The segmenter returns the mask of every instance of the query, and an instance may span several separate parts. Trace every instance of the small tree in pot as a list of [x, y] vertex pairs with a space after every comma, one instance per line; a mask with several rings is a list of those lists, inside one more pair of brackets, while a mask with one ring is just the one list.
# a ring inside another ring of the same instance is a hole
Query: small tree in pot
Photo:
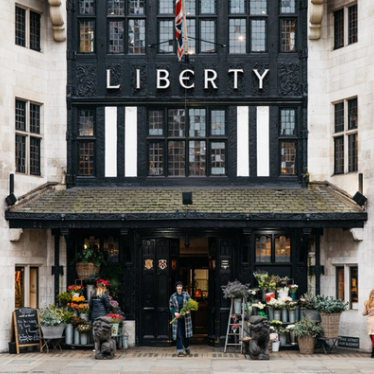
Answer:
[[294, 326], [294, 334], [298, 339], [299, 345], [299, 349], [301, 354], [310, 354], [314, 353], [315, 338], [323, 334], [323, 329], [320, 323], [316, 322], [312, 320], [308, 317], [306, 317], [297, 322]]

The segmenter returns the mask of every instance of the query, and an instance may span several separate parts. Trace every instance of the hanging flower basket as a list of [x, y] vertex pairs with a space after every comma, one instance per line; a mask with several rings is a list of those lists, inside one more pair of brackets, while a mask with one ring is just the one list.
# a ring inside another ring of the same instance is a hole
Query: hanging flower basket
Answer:
[[92, 276], [96, 276], [99, 272], [100, 268], [97, 266], [92, 262], [77, 262], [76, 265], [76, 269], [79, 279], [87, 279], [91, 277]]

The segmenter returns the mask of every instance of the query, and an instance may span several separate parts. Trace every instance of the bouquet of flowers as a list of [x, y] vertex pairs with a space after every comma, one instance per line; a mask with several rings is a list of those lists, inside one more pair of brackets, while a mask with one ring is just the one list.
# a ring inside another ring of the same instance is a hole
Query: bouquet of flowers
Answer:
[[[198, 309], [198, 302], [190, 298], [191, 299], [188, 299], [186, 303], [179, 312], [181, 316], [183, 316], [189, 311], [197, 311]], [[175, 317], [170, 323], [171, 324], [179, 317]]]
[[107, 314], [106, 316], [111, 318], [112, 319], [112, 323], [120, 323], [122, 321], [123, 317], [122, 315], [114, 313], [109, 313], [111, 314]]
[[76, 302], [75, 303], [84, 301], [85, 299], [85, 297], [83, 296], [73, 296], [72, 298], [72, 302]]
[[119, 309], [119, 304], [116, 300], [112, 299], [111, 298], [109, 302], [111, 307], [114, 310]]
[[90, 322], [86, 322], [88, 321], [80, 323], [79, 323], [77, 327], [76, 327], [79, 332], [82, 333], [86, 333], [90, 331], [91, 330], [91, 326]]
[[71, 319], [70, 323], [76, 328], [77, 328], [79, 324], [83, 324], [88, 322], [86, 321], [82, 318], [77, 316], [73, 316]]
[[270, 323], [271, 328], [276, 332], [279, 333], [280, 330], [282, 326], [282, 322], [279, 320], [271, 320]]
[[72, 284], [73, 285], [69, 285], [67, 288], [68, 291], [73, 291], [79, 293], [77, 292], [82, 292], [84, 290], [84, 286], [80, 284], [78, 285], [76, 285]]
[[255, 278], [256, 279], [258, 283], [260, 288], [266, 288], [267, 286], [267, 282], [269, 277], [268, 272], [259, 270], [257, 270], [257, 271], [253, 273]]
[[298, 303], [297, 301], [287, 300], [286, 301], [286, 307], [289, 311], [293, 311], [296, 310], [297, 305]]
[[72, 311], [77, 310], [78, 310], [79, 305], [78, 303], [70, 302], [71, 303], [67, 303], [68, 310]]
[[85, 314], [89, 313], [89, 305], [86, 303], [82, 303], [84, 304], [78, 304], [77, 309], [80, 315], [81, 314]]
[[263, 303], [260, 302], [252, 304], [252, 307], [255, 307], [261, 310], [265, 308], [266, 304], [261, 304]]
[[298, 285], [296, 284], [291, 284], [287, 287], [289, 287], [289, 292], [292, 293], [296, 293], [297, 289], [298, 289]]
[[286, 306], [286, 302], [284, 300], [280, 299], [273, 299], [275, 298], [271, 299], [269, 303], [267, 303], [267, 304], [275, 309], [279, 310], [285, 307]]

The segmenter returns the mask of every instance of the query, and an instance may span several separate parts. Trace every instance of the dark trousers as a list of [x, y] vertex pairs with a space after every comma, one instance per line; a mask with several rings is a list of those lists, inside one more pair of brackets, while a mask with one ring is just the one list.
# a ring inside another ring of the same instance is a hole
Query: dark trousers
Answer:
[[176, 342], [177, 351], [183, 353], [183, 348], [188, 349], [189, 347], [189, 338], [186, 338], [185, 335], [185, 322], [184, 318], [179, 318], [181, 319], [178, 319], [177, 333], [177, 337]]

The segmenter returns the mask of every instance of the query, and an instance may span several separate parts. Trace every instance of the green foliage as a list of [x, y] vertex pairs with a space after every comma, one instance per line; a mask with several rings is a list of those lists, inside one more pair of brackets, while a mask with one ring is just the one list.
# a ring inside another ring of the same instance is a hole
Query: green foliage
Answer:
[[56, 326], [65, 323], [64, 314], [64, 309], [54, 304], [49, 304], [49, 305], [39, 310], [39, 314], [40, 324], [44, 326]]
[[316, 307], [319, 312], [324, 313], [340, 313], [348, 309], [349, 302], [344, 302], [343, 300], [330, 297], [319, 296], [317, 301], [317, 305]]
[[223, 290], [224, 298], [240, 298], [247, 297], [252, 293], [249, 289], [249, 284], [242, 284], [240, 281], [236, 280], [232, 282], [230, 282], [225, 286], [221, 286], [222, 290]]
[[73, 316], [74, 318], [74, 313], [71, 311], [64, 311], [63, 316], [64, 322], [68, 324], [71, 323]]
[[80, 252], [77, 253], [75, 258], [75, 262], [84, 262], [86, 263], [91, 262], [95, 264], [96, 266], [100, 267], [104, 262], [104, 256], [103, 252], [98, 249], [89, 246], [89, 247], [85, 248]]
[[122, 263], [107, 262], [100, 268], [99, 277], [105, 279], [106, 279], [110, 282], [110, 286], [108, 288], [111, 294], [112, 295], [118, 297], [122, 292], [122, 286], [123, 270], [126, 266]]
[[317, 296], [309, 292], [301, 296], [299, 300], [301, 308], [316, 310], [317, 308], [317, 303], [318, 301]]
[[299, 337], [310, 336], [314, 338], [315, 338], [322, 335], [323, 333], [323, 328], [320, 323], [314, 321], [307, 317], [308, 318], [304, 318], [299, 321], [295, 323], [294, 329], [293, 329], [295, 336]]
[[71, 302], [72, 298], [72, 296], [70, 292], [64, 292], [59, 294], [58, 293], [57, 298], [58, 302], [61, 307], [65, 307], [67, 304]]

